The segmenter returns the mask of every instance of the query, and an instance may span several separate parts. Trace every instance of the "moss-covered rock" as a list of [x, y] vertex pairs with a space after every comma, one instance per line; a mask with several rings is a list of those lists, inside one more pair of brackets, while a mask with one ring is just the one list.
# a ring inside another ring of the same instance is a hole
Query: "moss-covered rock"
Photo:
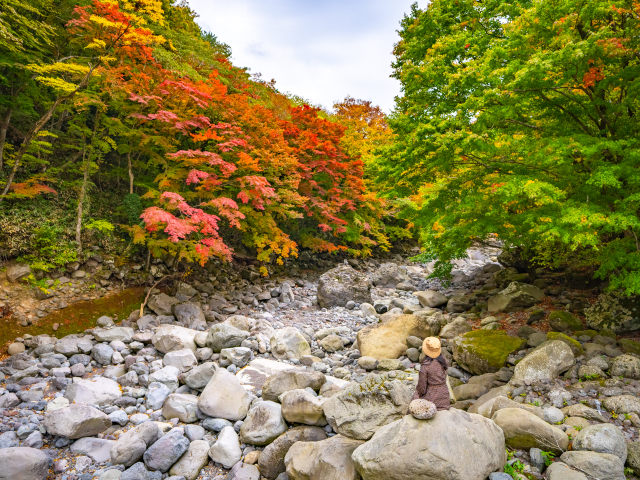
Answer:
[[574, 333], [577, 337], [584, 336], [590, 336], [592, 339], [599, 334], [597, 331], [588, 329], [590, 330], [579, 330], [574, 332]]
[[633, 332], [640, 330], [640, 296], [622, 297], [609, 292], [600, 296], [596, 302], [589, 308], [585, 309], [586, 322], [588, 327], [598, 331], [602, 334], [602, 330], [606, 329], [611, 330], [617, 334]]
[[621, 350], [626, 353], [640, 354], [640, 343], [629, 339], [622, 339], [618, 342]]
[[505, 365], [508, 355], [523, 348], [526, 344], [526, 340], [521, 338], [508, 336], [504, 331], [482, 330], [472, 331], [456, 337], [453, 341], [453, 356], [456, 362], [468, 371], [476, 375], [496, 372]]
[[558, 310], [560, 311], [555, 311], [550, 314], [548, 320], [549, 326], [556, 331], [566, 333], [584, 329], [582, 322], [575, 316], [569, 312]]
[[599, 333], [600, 336], [608, 337], [614, 339], [614, 340], [617, 339], [617, 335], [615, 331], [610, 329], [602, 329]]
[[564, 334], [559, 332], [549, 332], [547, 335], [547, 340], [551, 341], [554, 340], [558, 340], [563, 342], [569, 346], [576, 357], [580, 356], [584, 354], [584, 350], [580, 343]]

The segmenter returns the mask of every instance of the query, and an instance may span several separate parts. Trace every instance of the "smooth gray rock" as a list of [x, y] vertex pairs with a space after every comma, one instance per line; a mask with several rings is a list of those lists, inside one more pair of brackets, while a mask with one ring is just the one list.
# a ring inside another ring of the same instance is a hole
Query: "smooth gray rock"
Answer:
[[215, 372], [217, 367], [214, 362], [208, 362], [200, 365], [196, 366], [184, 374], [184, 380], [186, 385], [193, 389], [202, 389], [209, 383]]
[[425, 480], [429, 479], [466, 480], [485, 480], [489, 474], [503, 468], [507, 460], [504, 436], [498, 426], [489, 419], [452, 408], [453, 409], [440, 411], [430, 420], [418, 420], [408, 415], [397, 421], [380, 428], [369, 441], [356, 449], [351, 456], [360, 475], [368, 480]]
[[186, 371], [190, 369], [198, 363], [195, 355], [192, 350], [187, 348], [188, 349], [176, 350], [166, 353], [163, 359], [163, 365], [168, 366], [172, 366], [176, 368], [182, 372]]
[[282, 415], [281, 405], [270, 401], [263, 401], [256, 404], [250, 409], [246, 418], [240, 430], [240, 439], [242, 443], [256, 445], [266, 445], [270, 443], [287, 430], [287, 425]]
[[127, 343], [131, 342], [135, 332], [132, 327], [113, 327], [115, 328], [103, 329], [93, 329], [93, 335], [98, 342], [108, 342], [119, 341]]
[[142, 462], [138, 462], [122, 473], [120, 480], [162, 480], [162, 473], [158, 471], [152, 472], [148, 471], [145, 466]]
[[574, 365], [575, 359], [570, 347], [562, 341], [548, 341], [539, 346], [526, 356], [516, 365], [513, 376], [510, 383], [514, 385], [523, 385], [527, 382], [533, 382], [541, 380], [553, 380]]
[[250, 361], [252, 357], [252, 352], [250, 348], [242, 347], [234, 347], [232, 348], [226, 348], [221, 350], [220, 355], [220, 364], [223, 366], [227, 366], [232, 364], [239, 368], [246, 366]]
[[567, 451], [561, 455], [560, 460], [570, 466], [578, 469], [584, 473], [600, 480], [625, 480], [624, 469], [624, 465], [616, 455], [592, 452], [580, 451]]
[[325, 440], [327, 436], [324, 430], [319, 427], [303, 426], [292, 428], [283, 434], [265, 448], [260, 455], [258, 463], [261, 474], [269, 480], [273, 480], [286, 470], [284, 460], [287, 453], [293, 444], [297, 442], [309, 442]]
[[152, 338], [152, 343], [157, 350], [163, 353], [167, 353], [171, 351], [188, 348], [195, 352], [197, 347], [195, 341], [195, 337], [200, 332], [175, 325], [162, 324], [156, 330]]
[[153, 311], [158, 315], [173, 315], [172, 308], [175, 304], [179, 303], [175, 297], [169, 296], [163, 293], [159, 294], [151, 297], [147, 305]]
[[184, 425], [185, 435], [189, 440], [191, 442], [204, 439], [205, 430], [202, 426], [196, 425]]
[[222, 429], [215, 444], [210, 449], [208, 454], [212, 461], [220, 464], [225, 468], [230, 469], [241, 459], [242, 453], [238, 436], [233, 427], [227, 426]]
[[347, 480], [360, 480], [352, 455], [355, 449], [363, 444], [363, 441], [336, 435], [325, 440], [314, 442], [298, 442], [291, 446], [285, 457], [285, 463], [288, 476], [294, 480], [300, 479]]
[[197, 329], [200, 327], [206, 327], [206, 320], [203, 312], [199, 305], [189, 302], [174, 305], [172, 309], [177, 322], [184, 327], [192, 329]]
[[241, 330], [229, 324], [223, 324], [225, 323], [212, 326], [209, 331], [206, 342], [206, 346], [212, 348], [214, 352], [219, 353], [222, 349], [235, 347], [239, 347], [245, 339], [249, 336], [249, 332]]
[[572, 442], [574, 451], [590, 451], [615, 455], [620, 458], [622, 463], [626, 462], [627, 456], [627, 447], [624, 434], [615, 426], [606, 422], [605, 424], [592, 425], [581, 430], [575, 437]]
[[177, 418], [184, 423], [193, 423], [199, 420], [197, 413], [197, 403], [198, 399], [195, 395], [174, 393], [168, 396], [163, 406], [162, 411], [163, 416], [168, 420], [173, 418]]
[[161, 409], [167, 397], [171, 394], [171, 390], [164, 384], [159, 382], [153, 382], [149, 384], [148, 389], [146, 396], [146, 403], [148, 408], [155, 411]]
[[80, 404], [76, 404], [66, 407], [50, 411], [45, 414], [43, 423], [49, 434], [63, 437], [71, 439], [75, 439], [94, 436], [102, 432], [111, 427], [112, 423], [109, 417], [99, 410], [88, 405]]
[[589, 480], [588, 477], [581, 472], [570, 468], [567, 464], [558, 461], [549, 466], [546, 472], [548, 476], [548, 480]]
[[129, 421], [129, 418], [127, 414], [122, 410], [117, 410], [109, 414], [110, 419], [113, 424], [118, 424], [122, 426], [126, 426]]
[[260, 480], [260, 471], [255, 465], [251, 465], [240, 462], [238, 462], [231, 470], [227, 476], [227, 480]]
[[234, 426], [231, 422], [225, 419], [220, 419], [208, 418], [203, 421], [203, 427], [208, 430], [218, 433], [224, 428], [228, 426]]
[[6, 276], [9, 282], [14, 283], [23, 278], [28, 276], [31, 272], [30, 268], [28, 264], [23, 264], [17, 263], [19, 264], [14, 264], [7, 267], [6, 272]]
[[15, 447], [19, 446], [20, 441], [17, 435], [16, 431], [8, 431], [0, 435], [0, 449]]
[[100, 343], [93, 346], [91, 353], [92, 358], [98, 363], [102, 365], [107, 365], [111, 364], [112, 358], [114, 353], [114, 349], [108, 345]]
[[111, 449], [117, 441], [90, 437], [86, 437], [78, 440], [71, 445], [70, 450], [72, 453], [86, 455], [93, 459], [96, 463], [103, 463], [111, 460], [110, 453]]
[[241, 420], [245, 418], [252, 400], [251, 396], [242, 386], [236, 376], [225, 369], [218, 369], [199, 397], [197, 405], [202, 412], [211, 417], [218, 418], [222, 418], [233, 421]]
[[0, 396], [0, 409], [11, 409], [15, 407], [21, 403], [21, 402], [17, 395], [11, 391]]
[[67, 387], [64, 397], [68, 399], [70, 403], [80, 403], [91, 404], [100, 406], [111, 405], [122, 396], [121, 387], [116, 381], [102, 377], [95, 377], [92, 379], [82, 379], [77, 377], [73, 379], [73, 383]]
[[402, 272], [396, 263], [388, 263], [381, 264], [371, 278], [372, 283], [377, 287], [390, 288], [396, 288], [399, 283], [404, 282], [411, 282], [411, 280], [406, 273]]
[[0, 449], [0, 480], [46, 480], [49, 468], [51, 468], [53, 461], [42, 451], [37, 449], [25, 447], [12, 447], [8, 448]]
[[204, 440], [195, 440], [190, 443], [187, 452], [170, 468], [170, 474], [174, 476], [180, 476], [187, 480], [195, 480], [198, 476], [203, 467], [207, 465], [209, 461], [208, 452], [210, 448], [209, 443]]
[[117, 440], [110, 452], [111, 460], [113, 464], [119, 464], [127, 466], [131, 466], [137, 462], [142, 458], [148, 447], [152, 446], [164, 434], [156, 422], [145, 422], [123, 433]]
[[189, 440], [181, 433], [177, 429], [168, 433], [156, 441], [143, 455], [144, 462], [148, 469], [158, 470], [164, 473], [168, 471], [189, 448]]

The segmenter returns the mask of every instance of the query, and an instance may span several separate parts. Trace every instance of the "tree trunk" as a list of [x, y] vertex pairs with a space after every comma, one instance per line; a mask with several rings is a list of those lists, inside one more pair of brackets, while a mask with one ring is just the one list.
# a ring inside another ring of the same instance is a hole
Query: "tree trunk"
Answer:
[[12, 113], [12, 109], [9, 109], [7, 115], [3, 121], [0, 125], [0, 173], [1, 175], [4, 168], [4, 162], [3, 158], [4, 148], [6, 140], [6, 136], [9, 126], [10, 120]]
[[76, 228], [76, 235], [77, 251], [79, 255], [82, 251], [81, 232], [82, 224], [83, 204], [86, 196], [91, 160], [93, 156], [94, 148], [94, 142], [99, 122], [99, 110], [96, 114], [94, 122], [95, 122], [91, 140], [89, 154], [86, 154], [86, 142], [83, 146], [83, 181], [78, 201], [77, 223]]
[[88, 174], [90, 163], [91, 155], [86, 155], [86, 149], [83, 145], [83, 182], [81, 188], [80, 194], [78, 200], [77, 222], [76, 229], [76, 235], [77, 251], [79, 255], [82, 251], [81, 234], [82, 223], [83, 205], [84, 199], [86, 192], [86, 188], [88, 180]]
[[24, 155], [30, 146], [32, 141], [51, 117], [59, 105], [64, 101], [73, 98], [78, 91], [87, 85], [92, 74], [97, 65], [90, 69], [74, 91], [68, 95], [56, 99], [51, 106], [40, 118], [25, 135], [24, 140], [20, 148], [16, 153], [13, 167], [10, 173], [5, 186], [0, 196], [0, 203], [2, 203], [11, 186]]
[[128, 163], [129, 183], [129, 194], [133, 194], [134, 193], [133, 189], [134, 177], [132, 169], [132, 167], [131, 152], [128, 152]]

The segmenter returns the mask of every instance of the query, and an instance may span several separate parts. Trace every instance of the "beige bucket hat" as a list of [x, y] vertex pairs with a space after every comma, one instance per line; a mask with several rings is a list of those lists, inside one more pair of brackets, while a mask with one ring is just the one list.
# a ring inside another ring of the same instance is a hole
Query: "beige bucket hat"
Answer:
[[436, 358], [440, 356], [441, 352], [441, 343], [439, 339], [435, 337], [427, 337], [423, 342], [422, 348], [425, 355], [432, 358]]

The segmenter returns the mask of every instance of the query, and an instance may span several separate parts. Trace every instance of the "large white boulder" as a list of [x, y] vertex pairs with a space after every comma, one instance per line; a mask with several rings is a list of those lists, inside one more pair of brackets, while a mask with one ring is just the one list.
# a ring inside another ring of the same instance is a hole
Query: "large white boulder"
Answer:
[[12, 447], [0, 449], [0, 480], [47, 480], [48, 471], [52, 464], [52, 461], [47, 454], [40, 450], [28, 447]]
[[562, 341], [555, 340], [545, 342], [539, 346], [526, 356], [516, 365], [513, 376], [509, 383], [516, 385], [522, 385], [542, 380], [553, 380], [574, 365], [575, 361], [574, 355], [570, 347]]
[[287, 474], [290, 480], [308, 480], [312, 479], [333, 480], [359, 480], [359, 476], [352, 458], [352, 454], [356, 448], [363, 444], [363, 441], [352, 439], [339, 435], [324, 440], [315, 442], [297, 442], [290, 447], [285, 457], [285, 462]]
[[207, 415], [216, 418], [222, 418], [233, 421], [241, 420], [245, 418], [252, 400], [252, 396], [244, 389], [237, 378], [225, 369], [219, 368], [215, 373], [201, 394], [198, 399], [198, 408]]
[[95, 377], [92, 379], [84, 379], [74, 376], [72, 384], [68, 386], [64, 396], [72, 403], [78, 403], [91, 404], [99, 406], [111, 405], [118, 398], [122, 396], [120, 385], [116, 381], [101, 377]]
[[624, 434], [614, 425], [605, 422], [604, 424], [592, 425], [581, 430], [572, 441], [572, 447], [574, 451], [590, 451], [615, 455], [620, 458], [622, 463], [626, 462], [627, 456], [627, 446]]
[[356, 449], [352, 456], [358, 471], [363, 478], [369, 480], [484, 480], [493, 472], [500, 471], [507, 460], [504, 437], [500, 428], [489, 419], [456, 409], [440, 411], [430, 420], [418, 420], [409, 415], [379, 429], [372, 439]]
[[549, 424], [531, 412], [517, 408], [506, 408], [497, 411], [493, 416], [492, 419], [503, 431], [506, 444], [514, 448], [527, 450], [534, 447], [539, 448], [544, 451], [550, 451], [558, 454], [566, 450], [569, 444], [569, 439], [567, 434], [559, 428]]
[[156, 330], [152, 338], [152, 343], [157, 350], [163, 353], [167, 353], [176, 350], [180, 350], [189, 349], [195, 352], [197, 347], [194, 339], [199, 332], [198, 331], [174, 325], [162, 324]]
[[415, 390], [415, 378], [401, 372], [393, 372], [379, 375], [370, 374], [360, 383], [351, 384], [336, 394], [324, 401], [323, 408], [327, 420], [335, 432], [353, 438], [361, 440], [369, 440], [379, 428], [403, 417], [407, 411], [408, 406]]
[[82, 404], [76, 404], [66, 407], [47, 412], [44, 417], [44, 425], [48, 434], [59, 436], [71, 439], [75, 439], [94, 436], [102, 432], [111, 427], [112, 423], [108, 416], [99, 410], [88, 405]]
[[299, 360], [302, 356], [311, 354], [310, 346], [304, 337], [296, 327], [287, 327], [276, 331], [275, 335], [270, 339], [271, 345], [272, 353], [277, 359], [284, 360], [288, 360], [295, 359]]
[[183, 372], [188, 370], [198, 363], [194, 353], [192, 349], [186, 348], [188, 349], [176, 350], [166, 353], [163, 359], [163, 366], [172, 366]]

